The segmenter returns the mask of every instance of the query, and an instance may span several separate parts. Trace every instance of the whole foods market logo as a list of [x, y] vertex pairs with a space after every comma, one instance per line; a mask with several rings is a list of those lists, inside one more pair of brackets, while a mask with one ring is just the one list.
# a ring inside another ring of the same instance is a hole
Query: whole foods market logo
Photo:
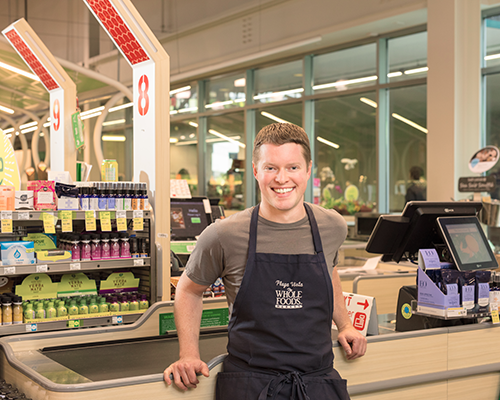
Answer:
[[303, 287], [302, 282], [283, 282], [277, 279], [276, 284], [277, 288], [275, 291], [276, 297], [275, 308], [286, 309], [298, 309], [303, 307], [302, 301], [303, 293], [302, 289], [298, 289]]

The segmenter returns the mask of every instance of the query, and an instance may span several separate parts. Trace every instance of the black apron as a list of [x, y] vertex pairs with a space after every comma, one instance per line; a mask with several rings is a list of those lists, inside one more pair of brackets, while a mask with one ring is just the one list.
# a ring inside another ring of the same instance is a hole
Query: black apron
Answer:
[[287, 255], [256, 252], [259, 205], [254, 208], [251, 219], [248, 258], [241, 286], [235, 300], [228, 328], [228, 356], [224, 362], [224, 371], [218, 374], [216, 393], [216, 400], [264, 400], [268, 399], [319, 400], [349, 400], [345, 382], [333, 368], [333, 357], [331, 331], [333, 308], [333, 290], [323, 251], [318, 227], [311, 208], [304, 203], [311, 227], [315, 254], [301, 254]]

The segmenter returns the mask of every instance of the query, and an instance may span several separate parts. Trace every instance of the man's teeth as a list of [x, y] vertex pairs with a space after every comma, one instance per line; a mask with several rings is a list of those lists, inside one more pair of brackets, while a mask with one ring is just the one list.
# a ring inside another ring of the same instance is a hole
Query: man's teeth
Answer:
[[274, 191], [280, 194], [288, 193], [289, 192], [293, 190], [293, 188], [285, 188], [281, 189], [275, 188]]

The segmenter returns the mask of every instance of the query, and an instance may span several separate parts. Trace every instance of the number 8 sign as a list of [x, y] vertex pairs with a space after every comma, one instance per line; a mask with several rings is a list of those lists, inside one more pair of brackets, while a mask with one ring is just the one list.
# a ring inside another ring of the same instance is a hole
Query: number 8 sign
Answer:
[[149, 97], [148, 93], [149, 87], [149, 80], [146, 75], [142, 75], [139, 80], [138, 85], [139, 98], [138, 99], [138, 111], [141, 116], [145, 116], [149, 109]]

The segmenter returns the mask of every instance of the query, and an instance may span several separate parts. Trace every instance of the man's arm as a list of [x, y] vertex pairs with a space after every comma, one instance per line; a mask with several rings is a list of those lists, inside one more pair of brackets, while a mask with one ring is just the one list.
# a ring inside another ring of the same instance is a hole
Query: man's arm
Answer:
[[335, 266], [332, 273], [332, 282], [334, 294], [334, 306], [333, 319], [338, 329], [338, 341], [342, 346], [346, 354], [347, 359], [350, 360], [363, 356], [366, 352], [367, 342], [365, 337], [353, 327], [347, 312], [339, 275]]
[[177, 286], [174, 307], [174, 313], [179, 343], [179, 360], [169, 366], [164, 372], [164, 379], [169, 386], [172, 382], [169, 375], [173, 373], [173, 379], [176, 385], [181, 389], [195, 388], [199, 382], [195, 374], [200, 373], [207, 377], [209, 376], [209, 370], [207, 365], [200, 359], [199, 346], [199, 334], [201, 318], [203, 306], [203, 293], [207, 287], [193, 282], [190, 278], [183, 274], [180, 279]]

